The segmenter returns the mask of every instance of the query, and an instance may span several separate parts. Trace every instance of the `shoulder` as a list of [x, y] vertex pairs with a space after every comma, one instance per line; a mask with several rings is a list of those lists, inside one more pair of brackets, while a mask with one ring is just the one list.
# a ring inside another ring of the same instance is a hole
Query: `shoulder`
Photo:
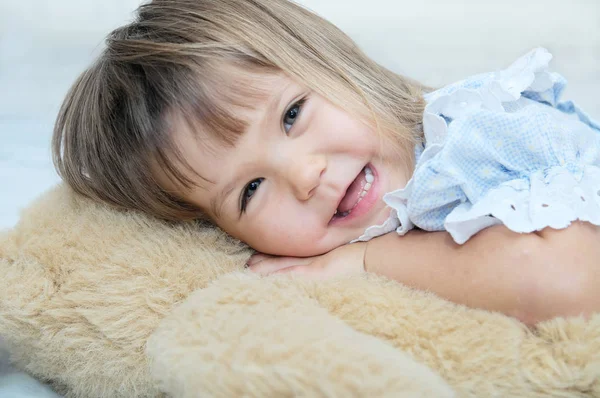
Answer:
[[473, 76], [451, 84], [426, 95], [425, 99], [427, 103], [424, 113], [423, 125], [426, 143], [433, 144], [445, 141], [449, 123], [458, 119], [486, 115], [504, 115], [526, 104], [522, 99], [528, 99], [534, 102], [556, 106], [559, 98], [566, 84], [565, 78], [556, 73], [550, 72], [549, 65], [552, 55], [546, 50], [542, 48], [537, 48], [522, 56], [505, 69]]

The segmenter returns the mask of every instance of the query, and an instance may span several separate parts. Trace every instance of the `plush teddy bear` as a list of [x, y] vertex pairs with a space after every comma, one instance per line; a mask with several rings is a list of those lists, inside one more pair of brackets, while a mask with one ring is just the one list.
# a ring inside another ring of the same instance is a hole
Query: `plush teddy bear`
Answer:
[[13, 363], [68, 397], [385, 397], [600, 397], [600, 314], [586, 320], [579, 318], [551, 320], [530, 329], [510, 317], [452, 304], [434, 296], [370, 274], [320, 282], [301, 280], [283, 276], [261, 278], [243, 269], [252, 251], [211, 226], [195, 223], [171, 224], [136, 213], [118, 211], [82, 198], [64, 186], [57, 186], [24, 211], [17, 226], [0, 234], [0, 332], [10, 349]]

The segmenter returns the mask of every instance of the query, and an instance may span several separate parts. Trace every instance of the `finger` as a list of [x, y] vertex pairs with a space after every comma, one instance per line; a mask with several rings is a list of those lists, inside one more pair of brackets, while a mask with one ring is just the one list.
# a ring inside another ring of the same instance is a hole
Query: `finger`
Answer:
[[272, 258], [275, 256], [265, 254], [258, 252], [254, 254], [253, 254], [247, 262], [246, 265], [248, 267], [261, 262], [267, 259]]
[[278, 257], [276, 258], [265, 258], [258, 262], [256, 262], [249, 266], [249, 269], [253, 272], [263, 275], [267, 275], [277, 271], [281, 269], [289, 267], [295, 265], [292, 258], [282, 257]]
[[250, 266], [249, 269], [253, 272], [263, 275], [268, 275], [283, 269], [288, 268], [293, 266], [302, 265], [309, 262], [307, 260], [302, 258], [288, 257], [275, 257], [271, 258], [267, 258], [261, 261]]
[[281, 269], [271, 274], [272, 275], [278, 275], [294, 277], [299, 277], [304, 280], [318, 280], [327, 279], [327, 276], [319, 272], [318, 269], [313, 267], [309, 264], [302, 265], [296, 265]]
[[309, 273], [310, 267], [307, 265], [293, 265], [288, 267], [280, 269], [272, 273], [272, 275], [288, 274], [305, 275]]

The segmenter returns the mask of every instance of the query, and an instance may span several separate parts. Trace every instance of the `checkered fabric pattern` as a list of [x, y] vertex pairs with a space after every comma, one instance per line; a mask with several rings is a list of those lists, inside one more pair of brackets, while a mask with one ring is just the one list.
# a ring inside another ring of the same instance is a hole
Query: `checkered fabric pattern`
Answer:
[[[600, 125], [571, 102], [558, 102], [566, 84], [565, 78], [546, 69], [551, 56], [545, 49], [536, 49], [519, 59], [506, 70], [474, 76], [428, 94], [424, 120], [425, 142], [415, 149], [417, 161], [414, 174], [406, 187], [384, 195], [384, 201], [393, 209], [391, 218], [398, 220], [395, 224], [388, 220], [387, 225], [396, 225], [398, 233], [403, 234], [415, 226], [428, 231], [448, 230], [458, 243], [462, 243], [479, 230], [498, 223], [503, 223], [512, 229], [527, 232], [552, 225], [565, 226], [575, 218], [589, 220], [589, 217], [565, 212], [565, 222], [544, 221], [530, 202], [537, 195], [543, 195], [547, 202], [560, 202], [561, 208], [570, 207], [572, 198], [565, 196], [564, 189], [600, 192]], [[370, 227], [359, 240], [369, 240], [376, 230], [378, 234], [386, 232], [382, 226]], [[506, 213], [506, 208], [516, 210], [517, 203], [525, 212]], [[596, 198], [597, 214], [600, 223], [600, 198]], [[532, 220], [515, 220], [516, 214]], [[535, 179], [536, 189], [530, 190]], [[586, 185], [579, 189], [578, 184]]]

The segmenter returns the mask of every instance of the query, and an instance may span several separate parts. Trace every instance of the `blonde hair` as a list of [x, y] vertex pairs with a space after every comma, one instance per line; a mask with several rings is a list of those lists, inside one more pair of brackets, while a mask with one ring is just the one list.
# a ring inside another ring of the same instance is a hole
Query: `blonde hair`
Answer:
[[187, 203], [161, 186], [155, 172], [157, 166], [181, 186], [188, 188], [194, 184], [181, 167], [188, 167], [171, 139], [169, 117], [175, 111], [183, 113], [229, 145], [244, 131], [245, 124], [228, 111], [226, 104], [245, 96], [260, 95], [248, 88], [236, 93], [240, 85], [228, 84], [222, 72], [223, 64], [258, 73], [283, 72], [342, 108], [371, 121], [385, 140], [393, 141], [412, 165], [412, 147], [420, 137], [423, 108], [423, 85], [386, 70], [360, 51], [352, 40], [332, 24], [296, 3], [285, 0], [156, 0], [139, 7], [135, 21], [112, 32], [107, 38], [106, 48], [94, 64], [79, 77], [67, 95], [57, 118], [53, 139], [53, 161], [60, 175], [74, 190], [86, 196], [126, 209], [136, 209], [170, 221], [204, 217], [203, 211]]

